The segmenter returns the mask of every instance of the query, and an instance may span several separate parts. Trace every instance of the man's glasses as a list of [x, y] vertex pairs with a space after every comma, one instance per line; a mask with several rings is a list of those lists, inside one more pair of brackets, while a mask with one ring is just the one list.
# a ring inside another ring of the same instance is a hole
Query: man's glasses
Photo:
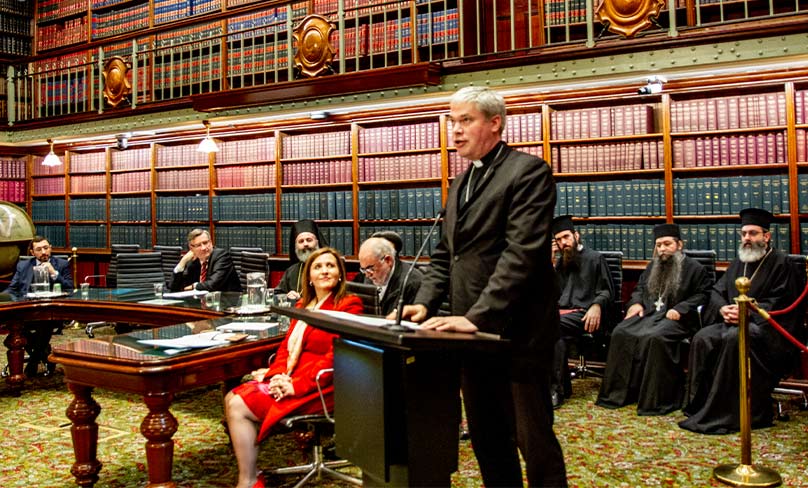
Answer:
[[[375, 272], [375, 268], [378, 263], [374, 264], [373, 264], [366, 267], [360, 267], [359, 270], [363, 275], [365, 275], [370, 272]], [[387, 254], [378, 260], [382, 261], [387, 258]]]
[[38, 246], [33, 248], [33, 251], [38, 252], [45, 251], [51, 249], [51, 247], [50, 245], [46, 245], [44, 246]]

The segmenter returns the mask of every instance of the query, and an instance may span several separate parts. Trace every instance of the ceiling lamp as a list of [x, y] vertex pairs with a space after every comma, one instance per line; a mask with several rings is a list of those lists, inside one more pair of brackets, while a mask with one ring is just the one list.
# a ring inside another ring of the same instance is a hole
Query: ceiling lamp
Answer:
[[47, 140], [50, 146], [50, 152], [47, 154], [42, 162], [42, 166], [59, 166], [63, 163], [55, 153], [53, 147], [53, 141], [50, 139]]
[[211, 138], [210, 133], [210, 126], [209, 121], [205, 120], [202, 122], [206, 129], [206, 136], [200, 143], [197, 149], [197, 151], [204, 153], [210, 153], [220, 151], [215, 141]]

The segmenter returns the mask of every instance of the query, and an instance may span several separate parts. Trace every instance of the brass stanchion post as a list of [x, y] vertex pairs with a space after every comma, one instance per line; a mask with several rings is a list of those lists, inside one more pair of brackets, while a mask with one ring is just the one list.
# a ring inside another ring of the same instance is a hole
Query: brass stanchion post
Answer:
[[765, 487], [778, 486], [782, 484], [782, 479], [776, 471], [766, 467], [752, 464], [751, 459], [751, 400], [749, 384], [751, 379], [751, 370], [749, 366], [748, 323], [748, 304], [752, 301], [747, 295], [751, 285], [750, 278], [740, 277], [734, 282], [740, 294], [735, 300], [739, 308], [738, 338], [739, 356], [740, 406], [741, 464], [725, 464], [714, 468], [713, 475], [719, 481], [734, 486]]

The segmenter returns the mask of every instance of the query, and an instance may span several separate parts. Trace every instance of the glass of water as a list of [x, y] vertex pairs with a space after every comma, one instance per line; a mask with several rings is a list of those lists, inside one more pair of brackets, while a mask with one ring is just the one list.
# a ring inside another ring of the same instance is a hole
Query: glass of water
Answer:
[[50, 277], [47, 269], [43, 266], [35, 266], [33, 269], [33, 280], [31, 284], [31, 290], [34, 294], [39, 295], [45, 294], [50, 291]]
[[154, 291], [154, 294], [156, 299], [161, 299], [163, 298], [164, 288], [164, 284], [162, 283], [154, 283], [153, 287]]
[[265, 305], [266, 279], [265, 273], [257, 272], [253, 272], [246, 275], [247, 285], [247, 292], [248, 298], [247, 305], [250, 307], [254, 307], [263, 308]]

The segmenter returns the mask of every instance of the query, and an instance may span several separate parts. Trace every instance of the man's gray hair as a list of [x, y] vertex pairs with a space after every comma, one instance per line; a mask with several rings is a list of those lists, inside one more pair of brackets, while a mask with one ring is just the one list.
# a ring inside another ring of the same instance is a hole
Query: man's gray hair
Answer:
[[396, 258], [396, 252], [394, 247], [391, 242], [386, 239], [378, 237], [371, 237], [365, 241], [364, 245], [367, 245], [377, 258], [380, 259], [387, 255]]
[[211, 238], [209, 231], [204, 229], [197, 228], [190, 231], [187, 236], [187, 242], [190, 244], [193, 240], [202, 235], [207, 235], [208, 239], [212, 239]]
[[450, 101], [451, 104], [460, 103], [471, 103], [490, 120], [494, 116], [499, 115], [501, 119], [500, 134], [504, 131], [506, 123], [506, 105], [503, 97], [498, 93], [485, 87], [469, 86], [461, 89], [454, 93]]

